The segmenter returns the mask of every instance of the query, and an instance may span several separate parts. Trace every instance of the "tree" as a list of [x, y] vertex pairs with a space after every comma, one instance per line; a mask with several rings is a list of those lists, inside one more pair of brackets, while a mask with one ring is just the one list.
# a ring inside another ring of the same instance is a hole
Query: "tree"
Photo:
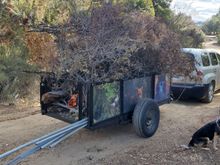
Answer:
[[206, 34], [210, 34], [214, 33], [212, 34], [220, 33], [220, 8], [219, 11], [216, 15], [212, 16], [212, 18], [210, 20], [206, 21], [202, 27], [203, 30]]
[[28, 63], [28, 59], [29, 53], [24, 40], [24, 27], [20, 26], [23, 21], [23, 19], [17, 15], [15, 15], [11, 8], [4, 3], [0, 2], [0, 59], [0, 100], [5, 99], [9, 99], [20, 96], [24, 95], [27, 91], [27, 87], [29, 86], [31, 82], [30, 80], [31, 76], [27, 77], [22, 71], [27, 69], [28, 71], [34, 68]]
[[167, 21], [170, 20], [173, 13], [170, 8], [170, 3], [171, 5], [172, 0], [153, 0], [153, 4], [155, 11], [155, 16], [160, 17]]
[[127, 8], [127, 10], [131, 11], [133, 10], [137, 10], [149, 13], [150, 15], [155, 16], [155, 13], [153, 4], [153, 0], [112, 0], [112, 4], [121, 4]]
[[179, 38], [182, 45], [182, 47], [197, 48], [202, 47], [202, 43], [204, 42], [205, 36], [205, 35], [201, 29], [193, 22], [191, 17], [186, 15], [182, 13], [178, 13], [180, 14], [174, 15], [172, 16], [169, 22], [169, 27], [179, 35]]

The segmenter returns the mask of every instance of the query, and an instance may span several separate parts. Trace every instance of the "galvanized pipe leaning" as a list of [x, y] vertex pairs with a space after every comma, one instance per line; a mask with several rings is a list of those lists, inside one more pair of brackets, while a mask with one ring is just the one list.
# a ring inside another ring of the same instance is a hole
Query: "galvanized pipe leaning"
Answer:
[[[32, 140], [11, 150], [4, 153], [0, 155], [0, 159], [1, 159], [8, 156], [21, 149], [34, 144], [37, 146], [35, 147], [30, 150], [29, 150], [18, 156], [14, 159], [14, 162], [18, 162], [15, 160], [19, 160], [23, 158], [22, 157], [30, 155], [33, 152], [35, 152], [41, 149], [49, 146], [49, 144], [51, 148], [66, 138], [70, 136], [79, 130], [87, 126], [88, 122], [88, 118], [84, 118], [86, 119], [83, 119], [74, 123], [60, 129], [52, 132], [39, 138]], [[11, 163], [8, 164], [13, 164], [12, 160]]]

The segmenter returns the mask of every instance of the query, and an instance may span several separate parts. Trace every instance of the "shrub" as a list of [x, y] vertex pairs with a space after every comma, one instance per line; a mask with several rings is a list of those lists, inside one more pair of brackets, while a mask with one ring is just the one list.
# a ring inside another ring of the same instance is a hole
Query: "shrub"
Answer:
[[[146, 14], [140, 11], [131, 12], [129, 13], [125, 12], [124, 8], [118, 5], [104, 4], [103, 6], [93, 8], [89, 11], [89, 14], [74, 13], [69, 22], [61, 28], [56, 29], [53, 33], [56, 34], [59, 48], [61, 55], [59, 69], [62, 72], [68, 72], [71, 77], [78, 81], [89, 82], [96, 82], [131, 78], [146, 74], [158, 72], [174, 72], [190, 71], [191, 63], [182, 57], [180, 51], [180, 45], [179, 40], [176, 34], [169, 30], [165, 24], [161, 23], [157, 19]], [[72, 29], [68, 31], [64, 28]]]
[[24, 28], [20, 26], [22, 20], [18, 17], [9, 12], [5, 4], [1, 3], [0, 4], [0, 60], [0, 101], [21, 97], [27, 94], [29, 85], [33, 82], [33, 76], [27, 75], [22, 71], [31, 69], [35, 68], [28, 63], [29, 52], [25, 44], [24, 39]]

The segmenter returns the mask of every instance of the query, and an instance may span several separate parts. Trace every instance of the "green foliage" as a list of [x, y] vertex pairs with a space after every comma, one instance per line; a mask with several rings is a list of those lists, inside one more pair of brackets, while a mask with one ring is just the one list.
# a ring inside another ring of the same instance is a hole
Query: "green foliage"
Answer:
[[[56, 25], [54, 24], [62, 24], [66, 22], [73, 11], [74, 10], [82, 11], [87, 9], [91, 7], [91, 4], [98, 4], [100, 5], [107, 1], [99, 0], [82, 0], [84, 1], [78, 0], [44, 0], [46, 1], [40, 0], [11, 0], [10, 4], [13, 12], [13, 14], [17, 15], [21, 17], [26, 20], [29, 25], [38, 24], [43, 22], [44, 23]], [[130, 10], [141, 10], [146, 11], [152, 15], [154, 16], [155, 14], [153, 2], [153, 0], [112, 0], [108, 2], [119, 3], [120, 3], [124, 5]]]
[[171, 0], [154, 0], [153, 3], [154, 1], [155, 14], [157, 17], [161, 17], [162, 18], [166, 21], [170, 20], [172, 16], [173, 13], [170, 8], [170, 3], [173, 1]]
[[31, 82], [31, 76], [23, 75], [25, 74], [20, 71], [32, 69], [34, 68], [28, 63], [28, 59], [29, 53], [24, 41], [24, 28], [20, 26], [21, 18], [16, 15], [12, 15], [12, 13], [9, 13], [5, 5], [0, 3], [0, 40], [0, 101], [10, 99], [17, 97], [22, 96], [28, 91], [27, 89]]
[[124, 5], [129, 10], [139, 10], [146, 11], [146, 12], [151, 14], [153, 17], [155, 14], [155, 13], [153, 5], [153, 1], [151, 0], [120, 0], [113, 3], [119, 3]]
[[12, 0], [11, 3], [12, 6], [13, 4], [13, 8], [14, 12], [18, 14], [19, 15], [26, 17], [30, 15], [30, 14], [33, 10], [33, 8], [35, 4], [35, 0]]
[[212, 18], [210, 20], [206, 21], [202, 28], [205, 33], [208, 34], [213, 34], [220, 33], [220, 9], [219, 11], [216, 15], [212, 16]]
[[69, 17], [69, 16], [73, 10], [76, 6], [76, 5], [75, 1], [71, 0], [54, 0], [49, 2], [45, 11], [44, 19], [44, 23], [45, 22], [49, 24], [56, 24], [65, 22]]
[[153, 4], [153, 0], [146, 0], [147, 2], [147, 8], [151, 15], [154, 16], [155, 16], [155, 10]]
[[162, 18], [169, 27], [175, 32], [179, 35], [179, 37], [182, 47], [193, 47], [197, 48], [198, 47], [202, 47], [202, 42], [204, 42], [205, 36], [201, 29], [193, 22], [191, 17], [184, 15], [186, 14], [181, 13], [179, 14], [175, 14], [170, 8], [170, 3], [173, 1], [171, 0], [153, 0], [154, 4], [155, 12], [156, 16]]
[[117, 89], [118, 85], [117, 83], [106, 83], [108, 84], [104, 84], [103, 87], [105, 90], [105, 94], [108, 100], [110, 101], [115, 98], [116, 95], [117, 97], [118, 87]]
[[25, 57], [27, 54], [27, 50], [25, 46], [20, 43], [21, 44], [13, 44], [10, 46], [3, 46], [5, 45], [0, 46], [0, 100], [5, 100], [12, 99], [16, 97], [21, 97], [25, 95], [29, 91], [28, 88], [31, 83], [33, 80], [33, 76], [29, 75], [27, 75], [21, 71], [29, 70], [33, 70], [35, 68], [34, 67], [27, 63], [26, 57]]
[[176, 32], [179, 36], [180, 42], [181, 40], [182, 47], [197, 48], [203, 47], [202, 46], [203, 41], [204, 43], [205, 35], [201, 29], [193, 22], [191, 17], [186, 15], [182, 13], [180, 13], [180, 14], [172, 16], [169, 23], [171, 29]]
[[145, 10], [146, 8], [146, 1], [142, 0], [128, 0], [127, 2], [130, 8], [133, 9], [138, 9], [141, 10], [139, 9]]
[[35, 24], [38, 20], [37, 21], [36, 10], [37, 10], [36, 5], [36, 1], [38, 0], [12, 0], [8, 2], [8, 7], [10, 10], [11, 14], [18, 16], [22, 21], [23, 24]]

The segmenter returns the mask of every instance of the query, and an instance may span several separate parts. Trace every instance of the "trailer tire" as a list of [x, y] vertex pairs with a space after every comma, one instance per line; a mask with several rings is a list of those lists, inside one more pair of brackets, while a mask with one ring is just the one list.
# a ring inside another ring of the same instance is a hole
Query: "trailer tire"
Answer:
[[159, 107], [157, 103], [151, 99], [142, 99], [144, 100], [140, 100], [135, 107], [132, 120], [135, 131], [136, 132], [138, 136], [146, 138], [150, 137], [154, 135], [159, 125], [160, 115]]

